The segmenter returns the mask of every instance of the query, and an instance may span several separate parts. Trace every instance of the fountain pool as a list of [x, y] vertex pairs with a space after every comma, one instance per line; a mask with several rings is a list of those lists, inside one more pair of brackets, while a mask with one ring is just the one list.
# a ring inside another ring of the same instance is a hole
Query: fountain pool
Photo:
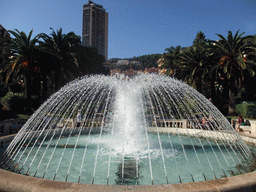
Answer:
[[[59, 161], [53, 161], [46, 170], [47, 164], [55, 147], [58, 140], [54, 138], [51, 142], [45, 141], [35, 158], [34, 162], [40, 162], [40, 167], [35, 163], [30, 167], [28, 166], [33, 160], [34, 156], [29, 156], [29, 159], [25, 159], [33, 145], [33, 150], [30, 154], [36, 154], [41, 142], [35, 145], [31, 144], [18, 162], [13, 162], [14, 165], [21, 164], [26, 160], [27, 162], [20, 173], [26, 175], [29, 168], [29, 175], [52, 180], [53, 179], [61, 181], [65, 181], [69, 169], [68, 182], [92, 183], [92, 179], [94, 179], [94, 184], [107, 184], [111, 185], [120, 184], [134, 185], [135, 184], [148, 185], [152, 183], [148, 158], [148, 150], [146, 147], [136, 152], [126, 155], [123, 160], [122, 150], [119, 152], [110, 149], [112, 145], [118, 145], [120, 142], [119, 138], [113, 138], [109, 135], [103, 135], [100, 142], [98, 139], [98, 135], [94, 134], [88, 139], [88, 135], [81, 135], [78, 143], [77, 136], [63, 137], [58, 143], [54, 153], [53, 159], [59, 159], [65, 149], [62, 161], [60, 165], [61, 169], [55, 174]], [[213, 141], [201, 140], [201, 144], [195, 137], [190, 140], [188, 136], [179, 136], [171, 135], [170, 138], [173, 141], [171, 145], [167, 134], [160, 134], [165, 161], [165, 168], [168, 175], [168, 184], [181, 183], [209, 180], [237, 175], [249, 171], [243, 168], [248, 166], [246, 162], [240, 162], [236, 159], [231, 158], [239, 151], [229, 151], [223, 145], [219, 145]], [[151, 157], [152, 172], [154, 184], [166, 184], [167, 182], [159, 145], [157, 134], [149, 134], [150, 146], [149, 152]], [[94, 177], [93, 176], [98, 144], [100, 145], [96, 168]], [[42, 161], [41, 159], [46, 147], [48, 148]], [[73, 158], [73, 165], [69, 168], [71, 158]], [[85, 143], [87, 143], [87, 150], [84, 156]], [[193, 140], [194, 146], [191, 145], [191, 140]], [[81, 178], [78, 177], [81, 169]], [[186, 152], [186, 157], [183, 151], [184, 149]], [[125, 175], [122, 178], [122, 171]], [[84, 166], [81, 167], [82, 161]], [[208, 165], [210, 163], [213, 168]], [[76, 144], [76, 149], [73, 148]], [[197, 160], [200, 159], [200, 164]], [[19, 152], [22, 154], [23, 150]]]
[[[50, 98], [33, 114], [2, 155], [2, 168], [22, 174], [52, 180], [93, 184], [122, 185], [151, 185], [195, 182], [229, 177], [253, 171], [255, 162], [253, 153], [231, 126], [225, 117], [213, 106], [209, 100], [192, 88], [178, 80], [163, 76], [155, 75], [140, 75], [130, 79], [119, 77], [93, 76], [80, 78], [68, 84]], [[77, 114], [81, 112], [81, 122], [78, 122]], [[204, 125], [202, 121], [204, 117], [207, 121]]]

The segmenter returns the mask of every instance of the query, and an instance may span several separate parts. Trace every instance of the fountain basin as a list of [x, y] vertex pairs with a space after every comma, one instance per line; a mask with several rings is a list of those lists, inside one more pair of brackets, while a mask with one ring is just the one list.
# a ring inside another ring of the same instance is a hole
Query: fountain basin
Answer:
[[[1, 164], [5, 169], [26, 175], [48, 179], [66, 181], [59, 185], [81, 186], [72, 184], [74, 178], [79, 184], [84, 183], [88, 187], [99, 186], [121, 185], [121, 188], [112, 187], [108, 189], [138, 189], [154, 185], [159, 188], [170, 189], [173, 183], [200, 183], [204, 180], [209, 181], [202, 189], [216, 189], [216, 185], [212, 188], [211, 182], [224, 177], [229, 177], [219, 182], [225, 185], [233, 176], [254, 171], [255, 158], [251, 151], [227, 120], [210, 101], [191, 87], [175, 79], [156, 75], [143, 75], [124, 80], [119, 78], [101, 76], [85, 77], [74, 81], [64, 87], [49, 98], [30, 118], [13, 140], [3, 154]], [[105, 174], [101, 178], [101, 173]], [[51, 182], [47, 185], [52, 186]]]
[[[256, 171], [236, 176], [214, 180], [195, 182], [189, 183], [175, 184], [153, 185], [104, 185], [92, 184], [74, 183], [50, 180], [32, 177], [19, 174], [0, 169], [0, 191], [16, 191], [27, 192], [32, 191], [36, 192], [53, 191], [59, 192], [68, 191], [90, 191], [94, 192], [101, 191], [155, 191], [163, 192], [168, 191], [178, 192], [189, 191], [200, 192], [206, 191], [210, 192], [225, 191], [253, 191], [256, 187]], [[256, 138], [249, 136], [243, 135], [242, 138], [246, 141], [251, 143], [256, 144]], [[15, 135], [8, 135], [0, 138], [1, 142], [3, 140], [5, 143], [11, 141]]]
[[[116, 185], [120, 184], [135, 185], [167, 184], [209, 180], [216, 178], [227, 177], [251, 171], [251, 165], [245, 163], [233, 158], [232, 155], [239, 155], [238, 151], [233, 151], [227, 148], [220, 141], [225, 137], [227, 142], [233, 143], [237, 141], [232, 138], [229, 133], [216, 133], [212, 134], [211, 141], [201, 138], [200, 143], [194, 135], [203, 137], [208, 131], [197, 131], [186, 129], [171, 129], [161, 130], [175, 133], [180, 132], [179, 135], [169, 134], [159, 134], [165, 159], [165, 168], [162, 161], [162, 154], [159, 148], [158, 138], [156, 133], [148, 133], [151, 146], [149, 150], [145, 147], [136, 152], [132, 151], [132, 153], [127, 155], [123, 158], [122, 154], [123, 148], [121, 147], [114, 150], [108, 150], [113, 145], [117, 145], [121, 142], [118, 138], [112, 137], [108, 134], [103, 134], [100, 141], [98, 139], [98, 134], [89, 135], [80, 135], [79, 140], [77, 135], [68, 137], [68, 134], [60, 139], [45, 140], [43, 144], [39, 142], [28, 145], [17, 154], [18, 161], [13, 160], [12, 165], [9, 169], [24, 175], [30, 175], [36, 177], [61, 181], [87, 183]], [[153, 183], [150, 176], [150, 168], [152, 169], [153, 179]], [[97, 146], [100, 145], [99, 153], [97, 158]], [[59, 157], [64, 153], [61, 163]], [[56, 174], [57, 165], [61, 167]], [[150, 154], [150, 166], [148, 158], [148, 153]], [[52, 155], [52, 160], [49, 165], [48, 162]], [[167, 173], [167, 180], [165, 177], [165, 169]], [[83, 153], [85, 148], [87, 148], [86, 154]], [[72, 165], [70, 167], [70, 162], [73, 157]], [[97, 166], [95, 169], [95, 162], [97, 160]], [[169, 138], [173, 141], [170, 145]], [[28, 158], [28, 153], [37, 155], [30, 155]], [[213, 168], [209, 168], [209, 162]], [[185, 133], [191, 136], [185, 136]], [[20, 160], [21, 154], [24, 154]], [[186, 150], [186, 154], [182, 153]], [[214, 149], [214, 154], [211, 150]], [[33, 161], [32, 165], [29, 163]], [[38, 151], [39, 147], [41, 151]]]
[[[31, 134], [41, 134], [37, 143], [34, 140], [17, 154], [18, 161], [12, 160], [12, 166], [8, 169], [24, 175], [28, 175], [36, 177], [61, 181], [84, 183], [116, 185], [151, 185], [194, 182], [209, 180], [216, 178], [228, 177], [249, 172], [254, 168], [254, 164], [243, 163], [238, 159], [233, 159], [232, 155], [240, 155], [234, 150], [228, 149], [223, 143], [224, 138], [226, 143], [234, 143], [239, 142], [238, 138], [233, 137], [233, 133], [226, 130], [222, 131], [198, 130], [182, 128], [157, 128], [152, 127], [147, 129], [151, 147], [149, 151], [151, 157], [150, 162], [152, 166], [153, 179], [154, 183], [150, 180], [150, 168], [148, 160], [148, 152], [147, 148], [140, 148], [139, 152], [128, 154], [122, 161], [122, 148], [110, 151], [111, 145], [118, 145], [121, 141], [117, 138], [113, 137], [107, 133], [102, 134], [100, 142], [98, 138], [100, 130], [95, 129], [92, 135], [88, 135], [88, 128], [80, 129], [82, 128], [67, 129], [62, 133], [62, 137], [58, 140], [62, 129], [55, 129], [50, 131], [55, 133], [55, 139], [45, 139], [44, 144], [40, 143], [45, 136], [50, 135], [49, 131], [38, 131]], [[159, 145], [157, 136], [161, 137], [162, 149], [165, 155], [165, 168], [161, 159], [161, 152]], [[97, 150], [97, 145], [100, 145], [99, 156], [97, 160], [98, 165], [95, 171], [95, 178], [93, 175]], [[53, 153], [54, 152], [50, 166], [45, 170], [48, 161]], [[62, 162], [58, 159], [65, 150]], [[58, 165], [62, 168], [57, 173], [55, 172]], [[85, 148], [87, 149], [86, 155], [82, 155]], [[73, 159], [72, 167], [69, 165], [72, 157]], [[210, 169], [209, 164], [210, 163], [214, 169]], [[165, 178], [165, 169], [167, 173], [167, 178]], [[77, 133], [81, 132], [79, 139]], [[27, 153], [37, 155], [31, 155], [28, 157]], [[182, 154], [184, 149], [187, 154]], [[70, 130], [74, 133], [70, 136]], [[77, 176], [81, 173], [81, 179]], [[122, 171], [124, 174], [122, 182]], [[28, 133], [23, 133], [24, 137]], [[201, 138], [199, 143], [197, 138]], [[21, 153], [23, 157], [19, 159]], [[35, 162], [31, 166], [30, 162]], [[170, 145], [169, 138], [172, 142]], [[39, 147], [42, 152], [38, 151]], [[81, 167], [82, 161], [84, 166]], [[111, 154], [111, 161], [109, 158]], [[26, 161], [25, 165], [22, 163]]]

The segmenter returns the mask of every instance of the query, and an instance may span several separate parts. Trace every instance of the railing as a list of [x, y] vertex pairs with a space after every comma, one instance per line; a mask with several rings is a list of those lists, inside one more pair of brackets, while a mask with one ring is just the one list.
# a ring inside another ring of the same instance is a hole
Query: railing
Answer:
[[[199, 128], [199, 126], [203, 126], [201, 123], [201, 122], [185, 119], [168, 119], [164, 120], [160, 119], [155, 120], [157, 121], [152, 120], [152, 125], [153, 127], [157, 127], [176, 128]], [[63, 128], [65, 123], [67, 123], [66, 127], [70, 128], [76, 126], [76, 119], [65, 119], [62, 123], [58, 124], [59, 129], [60, 128]], [[98, 117], [99, 118], [95, 118], [93, 121], [88, 119], [84, 123], [85, 125], [89, 125], [92, 123], [95, 125], [100, 126], [102, 122], [102, 118]]]
[[155, 120], [157, 121], [152, 121], [152, 126], [155, 127], [175, 128], [185, 128], [202, 129], [216, 129], [215, 125], [211, 124], [203, 124], [200, 120], [196, 120], [190, 119], [192, 120], [186, 119], [165, 119], [167, 120], [159, 119]]
[[152, 124], [155, 128], [156, 126], [159, 127], [176, 128], [190, 128], [192, 127], [194, 123], [191, 121], [184, 119], [177, 120], [175, 119], [168, 120], [168, 119], [166, 120], [157, 120], [152, 122]]
[[156, 127], [182, 127], [183, 125], [182, 126], [182, 121], [176, 122], [178, 121], [168, 120], [170, 121], [166, 120], [167, 121], [161, 120], [155, 120], [157, 121], [153, 121], [153, 126]]
[[8, 119], [6, 120], [5, 120], [1, 122], [0, 123], [0, 135], [6, 135], [18, 132], [24, 124], [25, 124], [26, 120], [14, 119]]
[[[153, 127], [166, 128], [187, 128], [192, 129], [190, 128], [197, 129], [206, 129], [204, 130], [213, 129], [219, 129], [213, 126], [216, 126], [212, 124], [208, 124], [208, 127], [207, 125], [202, 123], [200, 120], [186, 119], [157, 119], [150, 122], [152, 122], [151, 126]], [[91, 126], [93, 122], [93, 125], [94, 127], [99, 126], [102, 124], [102, 117], [96, 117], [94, 120], [88, 119], [87, 120], [83, 122], [83, 126]], [[66, 123], [66, 125], [65, 127], [69, 128], [76, 127], [76, 119], [66, 119], [61, 123], [59, 123], [57, 127], [59, 128], [63, 128]], [[241, 126], [244, 130], [245, 131], [251, 132], [251, 126]], [[237, 121], [236, 119], [235, 119], [231, 121], [231, 124], [234, 128], [234, 126]]]
[[[77, 126], [77, 122], [76, 118], [72, 119], [65, 119], [60, 123], [57, 124], [57, 128], [62, 128], [64, 127], [69, 128], [75, 127]], [[100, 117], [96, 117], [94, 120], [88, 119], [81, 121], [83, 122], [83, 126], [91, 126], [92, 122], [94, 126], [100, 126], [102, 123], [102, 119], [104, 118]]]

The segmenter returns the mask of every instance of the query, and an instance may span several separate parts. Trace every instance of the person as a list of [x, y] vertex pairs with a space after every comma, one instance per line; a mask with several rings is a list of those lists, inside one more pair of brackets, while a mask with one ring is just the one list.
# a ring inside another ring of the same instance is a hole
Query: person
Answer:
[[209, 119], [210, 122], [213, 122], [214, 120], [213, 116], [214, 115], [210, 114]]
[[204, 125], [208, 122], [205, 116], [202, 118], [202, 122]]
[[81, 114], [79, 109], [77, 114], [76, 121], [76, 127], [79, 127], [81, 124], [82, 119]]
[[202, 119], [202, 129], [207, 129], [209, 124], [208, 125], [208, 121], [206, 117], [204, 116]]
[[240, 127], [240, 126], [244, 121], [242, 117], [243, 116], [238, 115], [238, 120], [236, 124], [235, 130], [238, 132], [241, 130]]
[[214, 122], [214, 118], [212, 114], [210, 114], [208, 120], [210, 127], [211, 131], [212, 130], [216, 129], [216, 123]]

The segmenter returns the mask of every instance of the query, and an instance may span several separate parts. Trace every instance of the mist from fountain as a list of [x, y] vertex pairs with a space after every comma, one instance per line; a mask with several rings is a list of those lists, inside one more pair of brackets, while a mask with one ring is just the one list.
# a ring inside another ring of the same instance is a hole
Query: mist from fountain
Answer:
[[[10, 144], [3, 154], [1, 166], [6, 169], [23, 174], [43, 178], [56, 180], [97, 184], [161, 184], [189, 182], [215, 179], [245, 173], [253, 170], [255, 161], [252, 153], [226, 119], [209, 100], [188, 85], [172, 78], [153, 74], [149, 75], [142, 74], [130, 79], [120, 76], [85, 76], [71, 82], [49, 98], [30, 118]], [[76, 117], [79, 110], [82, 115], [82, 122], [77, 126]], [[203, 116], [208, 118], [208, 123], [202, 124]]]

